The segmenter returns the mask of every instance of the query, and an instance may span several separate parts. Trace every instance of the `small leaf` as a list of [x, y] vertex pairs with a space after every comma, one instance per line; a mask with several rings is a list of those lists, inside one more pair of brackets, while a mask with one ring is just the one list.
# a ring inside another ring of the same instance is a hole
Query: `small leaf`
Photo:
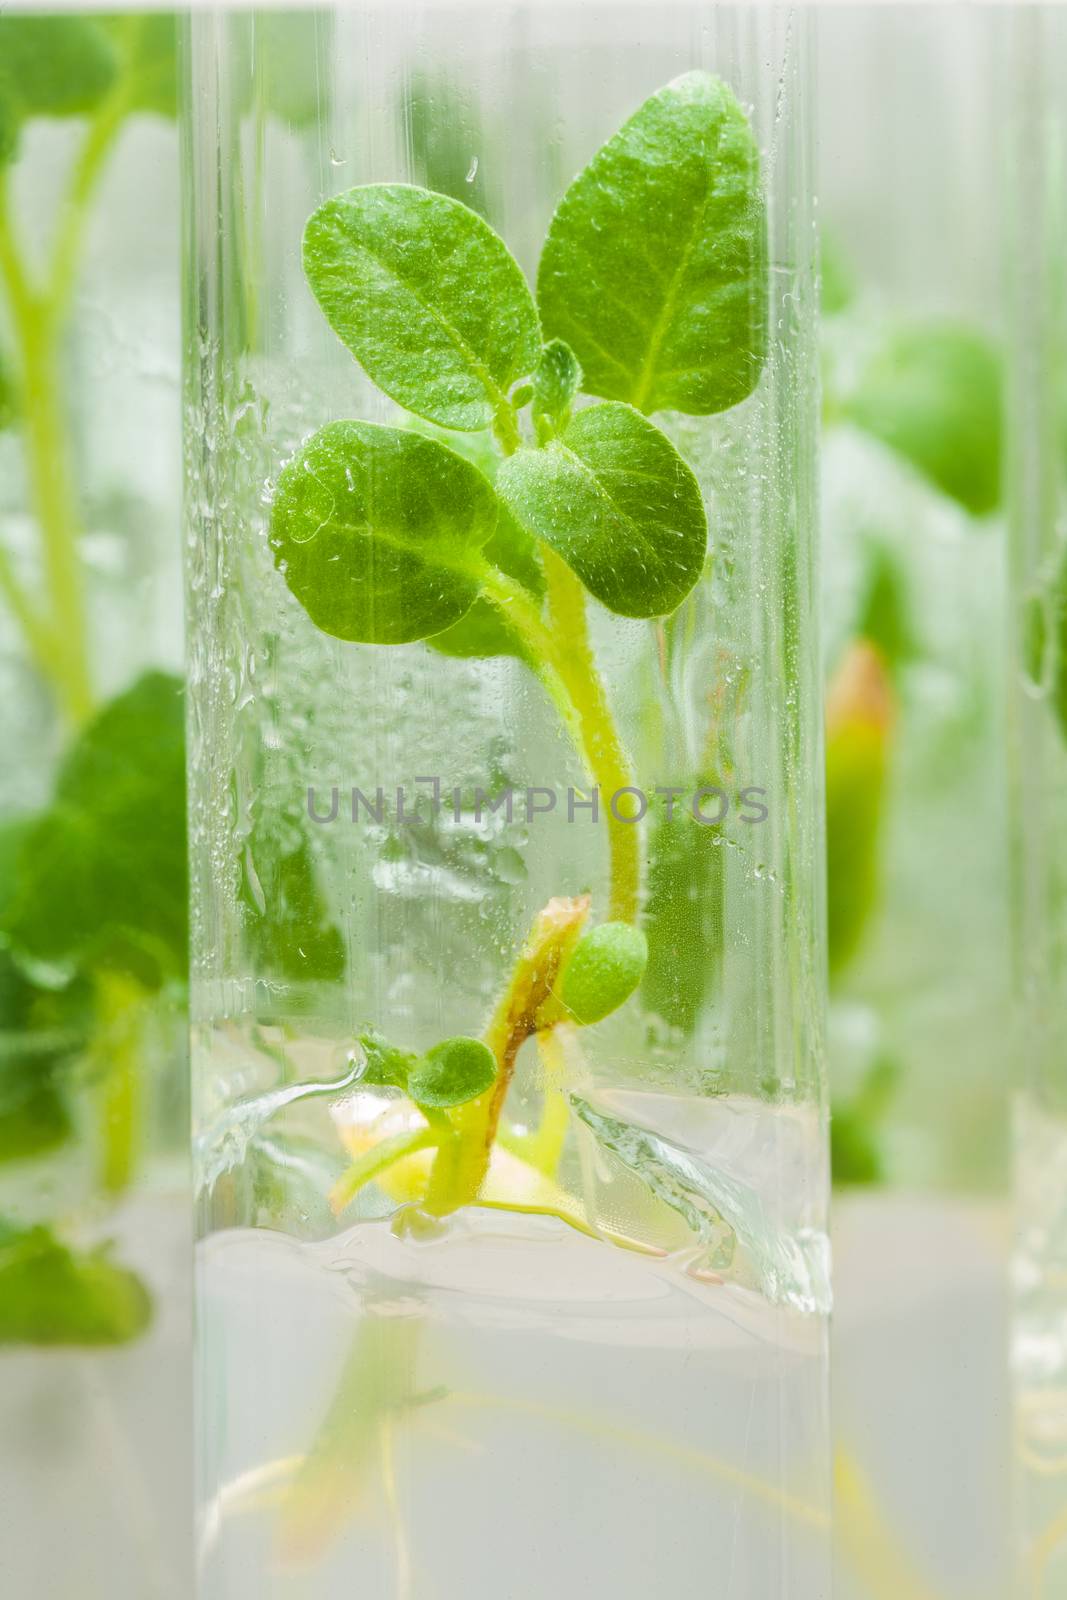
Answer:
[[75, 116], [91, 111], [111, 88], [118, 71], [118, 54], [105, 27], [96, 19], [71, 15], [32, 15], [0, 13], [0, 95], [21, 115]]
[[597, 599], [617, 614], [634, 617], [664, 616], [676, 608], [700, 577], [707, 551], [707, 522], [701, 492], [692, 472], [663, 433], [629, 406], [611, 403], [580, 410], [559, 436], [541, 450], [522, 449], [503, 463], [497, 482], [499, 494], [522, 525], [558, 552]]
[[323, 203], [310, 218], [304, 235], [304, 268], [308, 281], [332, 328], [382, 390], [411, 412], [455, 430], [485, 429], [506, 406], [511, 384], [531, 372], [541, 343], [537, 311], [520, 269], [501, 240], [481, 217], [457, 200], [408, 185], [375, 185], [355, 189]]
[[60, 768], [51, 806], [25, 833], [17, 853], [9, 899], [0, 920], [17, 957], [71, 969], [88, 962], [120, 961], [136, 966], [138, 979], [151, 988], [169, 975], [184, 978], [187, 962], [187, 885], [185, 806], [184, 717], [181, 681], [162, 673], [150, 672], [103, 708], [79, 735]]
[[397, 644], [426, 638], [444, 630], [466, 614], [480, 592], [474, 561], [495, 530], [499, 506], [492, 488], [473, 465], [434, 440], [412, 432], [352, 421], [330, 424], [312, 437], [280, 475], [272, 511], [271, 544], [286, 582], [315, 625], [327, 634], [353, 642]]
[[994, 344], [974, 329], [943, 324], [899, 329], [876, 355], [843, 410], [849, 419], [905, 458], [943, 492], [976, 516], [992, 511], [1000, 501], [1003, 418], [1003, 375], [1001, 355]]
[[103, 1249], [78, 1254], [60, 1242], [50, 1230], [42, 1226], [20, 1229], [0, 1221], [0, 1343], [101, 1345], [127, 1342], [143, 1332], [151, 1318], [151, 1300], [142, 1282], [132, 1273], [112, 1263]]
[[375, 1029], [369, 1028], [358, 1037], [364, 1054], [364, 1068], [360, 1078], [361, 1082], [373, 1087], [394, 1087], [407, 1090], [409, 1074], [419, 1059], [416, 1054], [393, 1045]]
[[408, 1080], [408, 1092], [417, 1105], [443, 1109], [459, 1106], [477, 1098], [491, 1087], [497, 1076], [497, 1062], [487, 1045], [479, 1040], [462, 1036], [446, 1040], [432, 1048], [411, 1070]]
[[696, 415], [721, 411], [743, 400], [757, 384], [765, 354], [767, 274], [765, 225], [756, 146], [747, 119], [726, 84], [704, 72], [690, 72], [654, 94], [594, 158], [568, 189], [551, 223], [539, 268], [538, 299], [546, 334], [568, 341], [582, 366], [585, 392], [630, 403], [645, 413], [669, 408]]
[[581, 386], [582, 372], [574, 352], [563, 340], [553, 339], [543, 348], [534, 373], [533, 398], [535, 415], [542, 414], [555, 418], [563, 418], [568, 413]]
[[587, 1025], [597, 1023], [621, 1007], [637, 989], [645, 970], [648, 956], [648, 946], [644, 933], [627, 923], [612, 921], [585, 932], [578, 941], [564, 971], [558, 991], [561, 1003], [580, 1024]]

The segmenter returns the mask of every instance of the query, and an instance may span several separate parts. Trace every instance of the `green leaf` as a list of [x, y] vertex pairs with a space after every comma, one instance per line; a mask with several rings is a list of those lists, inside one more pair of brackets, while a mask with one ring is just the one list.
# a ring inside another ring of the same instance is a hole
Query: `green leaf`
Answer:
[[371, 1086], [400, 1088], [406, 1092], [410, 1073], [418, 1060], [417, 1054], [394, 1045], [376, 1030], [370, 1027], [358, 1037], [364, 1054], [364, 1068], [359, 1081]]
[[28, 830], [17, 853], [9, 902], [3, 914], [3, 928], [17, 957], [70, 970], [87, 963], [107, 961], [130, 965], [149, 988], [169, 975], [184, 977], [187, 959], [187, 895], [183, 700], [180, 679], [150, 671], [98, 713], [77, 738], [60, 768], [52, 804]]
[[294, 595], [320, 630], [344, 640], [394, 645], [426, 638], [456, 623], [470, 608], [479, 593], [478, 560], [498, 521], [498, 503], [492, 488], [473, 465], [437, 442], [416, 433], [353, 421], [332, 423], [313, 436], [281, 473], [272, 509], [271, 540], [277, 563]]
[[541, 450], [522, 449], [503, 463], [497, 482], [498, 493], [528, 532], [547, 543], [568, 563], [589, 591], [609, 609], [623, 616], [646, 617], [668, 614], [676, 608], [701, 576], [707, 548], [707, 523], [701, 491], [691, 471], [663, 433], [629, 406], [610, 402], [579, 411], [561, 434]]
[[[648, 942], [648, 961], [641, 989], [645, 1006], [670, 1026], [691, 1034], [715, 977], [723, 940], [724, 853], [722, 828], [698, 824], [686, 808], [678, 805], [671, 815], [659, 818], [650, 843], [644, 926]], [[701, 779], [700, 783], [677, 786], [697, 789], [713, 779]]]
[[875, 542], [868, 554], [862, 597], [854, 633], [877, 647], [892, 674], [916, 656], [918, 650], [910, 607], [907, 576], [897, 555], [883, 544]]
[[532, 370], [541, 344], [537, 312], [521, 271], [502, 241], [482, 218], [459, 201], [408, 185], [375, 185], [357, 188], [323, 203], [311, 216], [304, 234], [304, 268], [308, 281], [332, 328], [382, 390], [413, 413], [455, 430], [482, 430], [508, 407], [508, 389]]
[[293, 982], [333, 982], [342, 979], [347, 965], [343, 935], [330, 916], [318, 879], [314, 853], [300, 823], [291, 818], [260, 819], [249, 842], [245, 862], [243, 898], [249, 909], [249, 947], [257, 970]]
[[579, 938], [563, 972], [558, 991], [561, 1003], [581, 1025], [596, 1024], [621, 1007], [637, 989], [644, 974], [648, 957], [648, 946], [644, 933], [626, 922], [609, 922], [587, 931]]
[[444, 1109], [459, 1106], [477, 1098], [491, 1087], [497, 1076], [497, 1062], [488, 1046], [480, 1040], [461, 1036], [446, 1040], [435, 1046], [411, 1068], [408, 1079], [408, 1093], [417, 1104], [435, 1109]]
[[568, 189], [551, 223], [538, 272], [538, 299], [546, 335], [567, 340], [582, 365], [586, 392], [627, 402], [646, 413], [669, 408], [695, 415], [721, 411], [743, 400], [757, 384], [766, 350], [767, 259], [757, 148], [747, 119], [727, 85], [704, 72], [690, 72], [654, 94], [594, 158]]
[[582, 383], [582, 371], [574, 353], [564, 341], [554, 338], [543, 348], [534, 372], [533, 407], [535, 416], [544, 415], [553, 418], [566, 418]]
[[976, 516], [992, 511], [1000, 501], [1003, 422], [1003, 363], [997, 347], [981, 333], [966, 327], [937, 323], [898, 330], [875, 356], [843, 409], [847, 417], [911, 463], [939, 489]]
[[0, 1221], [0, 1343], [103, 1345], [127, 1342], [143, 1332], [151, 1318], [151, 1298], [141, 1281], [132, 1273], [111, 1263], [104, 1248], [83, 1254], [71, 1251], [46, 1227], [17, 1228]]
[[882, 1182], [885, 1176], [884, 1165], [875, 1132], [864, 1119], [848, 1105], [834, 1105], [830, 1127], [831, 1170], [833, 1183], [839, 1187], [869, 1186]]
[[13, 14], [0, 12], [0, 95], [23, 118], [35, 115], [62, 116], [81, 115], [94, 109], [115, 82], [119, 64], [117, 51], [105, 27], [97, 20], [73, 15], [45, 15]]
[[853, 1099], [845, 1104], [836, 1095], [833, 1100], [830, 1134], [832, 1180], [837, 1187], [868, 1185], [884, 1181], [886, 1175], [881, 1146], [880, 1129], [901, 1078], [900, 1063], [891, 1056], [880, 1054], [873, 1060]]

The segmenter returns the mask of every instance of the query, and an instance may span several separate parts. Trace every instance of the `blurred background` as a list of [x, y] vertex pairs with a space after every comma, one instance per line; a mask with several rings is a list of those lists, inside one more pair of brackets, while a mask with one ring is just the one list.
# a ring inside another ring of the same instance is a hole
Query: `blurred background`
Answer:
[[0, 18], [0, 699], [4, 756], [0, 769], [0, 1568], [8, 1595], [179, 1597], [190, 1593], [190, 1229], [187, 1163], [186, 904], [180, 511], [180, 248], [176, 20], [171, 13], [104, 15], [5, 10]]

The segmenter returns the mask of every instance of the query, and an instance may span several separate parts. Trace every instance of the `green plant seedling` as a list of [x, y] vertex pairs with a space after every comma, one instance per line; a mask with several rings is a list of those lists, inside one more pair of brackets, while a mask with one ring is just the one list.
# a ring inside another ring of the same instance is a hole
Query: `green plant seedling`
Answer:
[[[272, 506], [270, 536], [278, 570], [313, 625], [355, 644], [410, 645], [422, 640], [448, 656], [515, 655], [542, 679], [592, 779], [607, 796], [630, 785], [629, 765], [588, 635], [587, 599], [633, 620], [667, 616], [683, 602], [706, 569], [708, 527], [703, 495], [692, 471], [652, 414], [670, 409], [701, 416], [737, 405], [756, 388], [766, 355], [767, 231], [755, 141], [745, 113], [720, 79], [695, 71], [666, 86], [648, 100], [569, 186], [552, 218], [533, 294], [504, 242], [482, 217], [452, 196], [402, 184], [370, 184], [322, 202], [306, 225], [302, 255], [308, 284], [333, 330], [378, 387], [411, 415], [404, 426], [335, 421], [307, 440], [282, 470]], [[434, 1145], [426, 1207], [440, 1215], [475, 1198], [485, 1175], [517, 1054], [525, 1039], [565, 1018], [590, 1027], [626, 1003], [641, 983], [649, 951], [638, 927], [641, 871], [638, 827], [615, 816], [608, 824], [611, 893], [606, 922], [583, 936], [588, 901], [553, 900], [537, 918], [484, 1039], [447, 1040], [419, 1060], [365, 1033], [365, 1081], [403, 1088], [426, 1111], [427, 1125], [366, 1152], [335, 1188], [336, 1209], [393, 1161]]]

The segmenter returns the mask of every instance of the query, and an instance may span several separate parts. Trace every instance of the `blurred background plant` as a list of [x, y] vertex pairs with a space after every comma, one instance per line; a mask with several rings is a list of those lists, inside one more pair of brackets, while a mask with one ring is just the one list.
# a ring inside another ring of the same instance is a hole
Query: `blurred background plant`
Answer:
[[838, 1450], [835, 1592], [846, 1600], [880, 1600], [891, 1593], [952, 1600], [1005, 1594], [1010, 1584], [1006, 1339], [1009, 1208], [1010, 987], [1005, 693], [1009, 605], [1004, 503], [1005, 415], [1002, 176], [1007, 134], [985, 111], [1001, 75], [1002, 20], [930, 7], [844, 8], [822, 19], [820, 74], [824, 425], [822, 441], [822, 500], [835, 1303], [833, 1370]]
[[[182, 1396], [188, 1359], [186, 1003], [187, 900], [179, 514], [180, 461], [176, 22], [171, 13], [50, 13], [5, 9], [0, 17], [0, 691], [6, 759], [0, 779], [0, 1411], [2, 1495], [10, 1513], [4, 1572], [13, 1592], [167, 1595], [187, 1592], [189, 1433]], [[67, 1537], [56, 1540], [46, 1507], [67, 1506]]]

